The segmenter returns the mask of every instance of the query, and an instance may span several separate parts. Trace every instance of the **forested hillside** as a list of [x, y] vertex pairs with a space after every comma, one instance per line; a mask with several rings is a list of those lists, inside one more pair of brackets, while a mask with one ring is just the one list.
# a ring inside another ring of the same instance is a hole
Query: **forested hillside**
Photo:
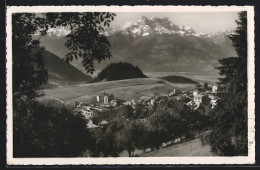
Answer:
[[143, 73], [139, 67], [138, 66], [134, 66], [130, 63], [126, 63], [121, 62], [117, 63], [113, 63], [109, 65], [99, 73], [97, 77], [95, 79], [96, 82], [101, 81], [108, 81], [119, 80], [135, 78], [146, 78], [147, 76], [143, 74]]

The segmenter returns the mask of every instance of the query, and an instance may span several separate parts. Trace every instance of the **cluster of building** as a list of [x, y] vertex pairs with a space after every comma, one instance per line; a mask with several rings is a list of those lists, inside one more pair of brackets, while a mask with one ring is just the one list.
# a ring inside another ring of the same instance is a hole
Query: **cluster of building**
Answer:
[[103, 111], [104, 109], [108, 109], [112, 107], [117, 107], [118, 104], [116, 99], [114, 98], [113, 94], [112, 94], [103, 93], [96, 96], [96, 102], [91, 103], [91, 104], [80, 101], [81, 102], [75, 102], [75, 112], [79, 112], [83, 115], [84, 115], [86, 119], [91, 119], [89, 118], [93, 117], [95, 111]]
[[[111, 94], [103, 93], [96, 96], [96, 101], [90, 104], [82, 102], [76, 102], [75, 105], [75, 112], [79, 112], [83, 115], [84, 115], [86, 119], [91, 119], [96, 111], [103, 111], [104, 109], [108, 109], [115, 108], [123, 106], [131, 106], [135, 108], [137, 104], [141, 104], [147, 107], [155, 105], [155, 101], [159, 96], [155, 96], [151, 97], [147, 96], [141, 96], [135, 99], [132, 99], [128, 101], [124, 101], [116, 99], [113, 94]], [[185, 104], [196, 110], [201, 104], [202, 102], [202, 97], [207, 96], [210, 100], [211, 107], [214, 108], [216, 105], [219, 98], [215, 95], [217, 92], [217, 85], [213, 85], [211, 91], [200, 92], [197, 89], [188, 91], [178, 92], [174, 89], [171, 90], [166, 94], [159, 95], [168, 98], [174, 98], [178, 100], [179, 100], [185, 97], [186, 98], [190, 100]]]
[[190, 100], [187, 104], [187, 105], [192, 107], [192, 108], [196, 110], [200, 105], [202, 102], [202, 98], [205, 96], [207, 96], [210, 100], [211, 107], [212, 109], [216, 106], [217, 102], [218, 98], [219, 99], [215, 94], [217, 93], [218, 87], [217, 85], [213, 85], [211, 91], [207, 90], [205, 92], [201, 92], [197, 90], [195, 90], [192, 92], [193, 100]]
[[154, 102], [157, 97], [156, 96], [152, 97], [146, 96], [141, 96], [135, 99], [132, 99], [128, 101], [126, 101], [122, 104], [126, 106], [127, 105], [132, 106], [134, 109], [135, 107], [138, 103], [141, 104], [145, 105], [146, 106], [150, 106], [154, 105]]

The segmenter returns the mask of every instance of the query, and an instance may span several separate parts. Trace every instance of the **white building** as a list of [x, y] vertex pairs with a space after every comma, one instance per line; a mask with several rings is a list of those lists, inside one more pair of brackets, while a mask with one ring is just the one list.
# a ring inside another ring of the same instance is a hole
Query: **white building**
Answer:
[[211, 99], [211, 103], [210, 101], [212, 108], [213, 109], [217, 104], [217, 99], [213, 99], [212, 101]]
[[140, 99], [138, 100], [146, 101], [150, 99], [150, 97], [148, 96], [142, 96], [138, 98]]
[[100, 102], [100, 97], [102, 96], [98, 95], [96, 96], [97, 102]]
[[93, 116], [93, 111], [91, 110], [86, 110], [82, 109], [80, 110], [82, 115], [87, 119]]
[[199, 94], [195, 95], [194, 96], [194, 101], [197, 106], [198, 106], [202, 103], [202, 99], [203, 95]]
[[131, 101], [127, 101], [123, 103], [126, 107], [126, 105], [131, 105], [132, 104]]
[[114, 98], [113, 94], [108, 94], [104, 93], [96, 96], [97, 102], [101, 103], [105, 105], [108, 105], [110, 101], [114, 99]]
[[110, 100], [110, 105], [114, 107], [117, 106], [117, 100], [112, 100], [111, 102]]
[[213, 93], [217, 92], [218, 86], [217, 85], [213, 85], [212, 87], [212, 91]]
[[185, 104], [188, 106], [192, 109], [195, 110], [200, 106], [198, 105], [192, 100], [187, 103]]
[[136, 105], [136, 103], [134, 99], [132, 99], [131, 102], [132, 105]]
[[193, 91], [193, 94], [194, 96], [198, 94], [198, 90], [194, 90], [196, 91]]
[[172, 96], [172, 95], [176, 94], [176, 93], [175, 89], [174, 89], [170, 91], [168, 95], [168, 96]]
[[99, 125], [97, 126], [102, 127], [104, 125], [108, 124], [109, 122], [105, 120], [103, 120], [97, 124]]
[[155, 99], [153, 98], [151, 98], [150, 104], [153, 105], [154, 105], [154, 103]]
[[109, 104], [108, 101], [108, 96], [106, 95], [104, 95], [104, 104]]

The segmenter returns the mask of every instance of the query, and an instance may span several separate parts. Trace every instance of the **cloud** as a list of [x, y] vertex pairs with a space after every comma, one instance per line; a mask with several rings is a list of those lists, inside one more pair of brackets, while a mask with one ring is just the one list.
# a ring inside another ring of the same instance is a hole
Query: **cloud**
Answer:
[[122, 25], [121, 24], [121, 29], [126, 29], [128, 27], [132, 26], [134, 23], [134, 21], [127, 21], [127, 22]]

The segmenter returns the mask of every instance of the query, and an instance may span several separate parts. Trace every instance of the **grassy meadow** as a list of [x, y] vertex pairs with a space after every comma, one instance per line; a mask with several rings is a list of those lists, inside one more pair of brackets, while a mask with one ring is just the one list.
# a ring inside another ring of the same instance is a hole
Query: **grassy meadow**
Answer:
[[181, 143], [172, 145], [167, 147], [161, 148], [158, 150], [154, 150], [154, 151], [142, 154], [143, 157], [163, 157], [167, 156], [172, 157], [191, 156], [216, 156], [215, 154], [211, 152], [211, 150], [210, 145], [202, 145], [202, 143], [200, 139], [198, 138], [194, 138], [196, 139], [186, 141]]
[[129, 100], [136, 97], [143, 95], [152, 96], [157, 93], [162, 94], [166, 94], [170, 89], [174, 89], [182, 91], [184, 90], [196, 88], [194, 84], [181, 84], [166, 82], [162, 83], [161, 79], [155, 78], [135, 78], [137, 79], [132, 79], [113, 81], [94, 83], [71, 86], [58, 87], [60, 88], [46, 89], [45, 92], [46, 96], [42, 98], [56, 98], [61, 100], [68, 104], [74, 103], [76, 101], [84, 101], [89, 102], [96, 99], [95, 98], [96, 95], [104, 92], [113, 94], [116, 98], [124, 100]]

